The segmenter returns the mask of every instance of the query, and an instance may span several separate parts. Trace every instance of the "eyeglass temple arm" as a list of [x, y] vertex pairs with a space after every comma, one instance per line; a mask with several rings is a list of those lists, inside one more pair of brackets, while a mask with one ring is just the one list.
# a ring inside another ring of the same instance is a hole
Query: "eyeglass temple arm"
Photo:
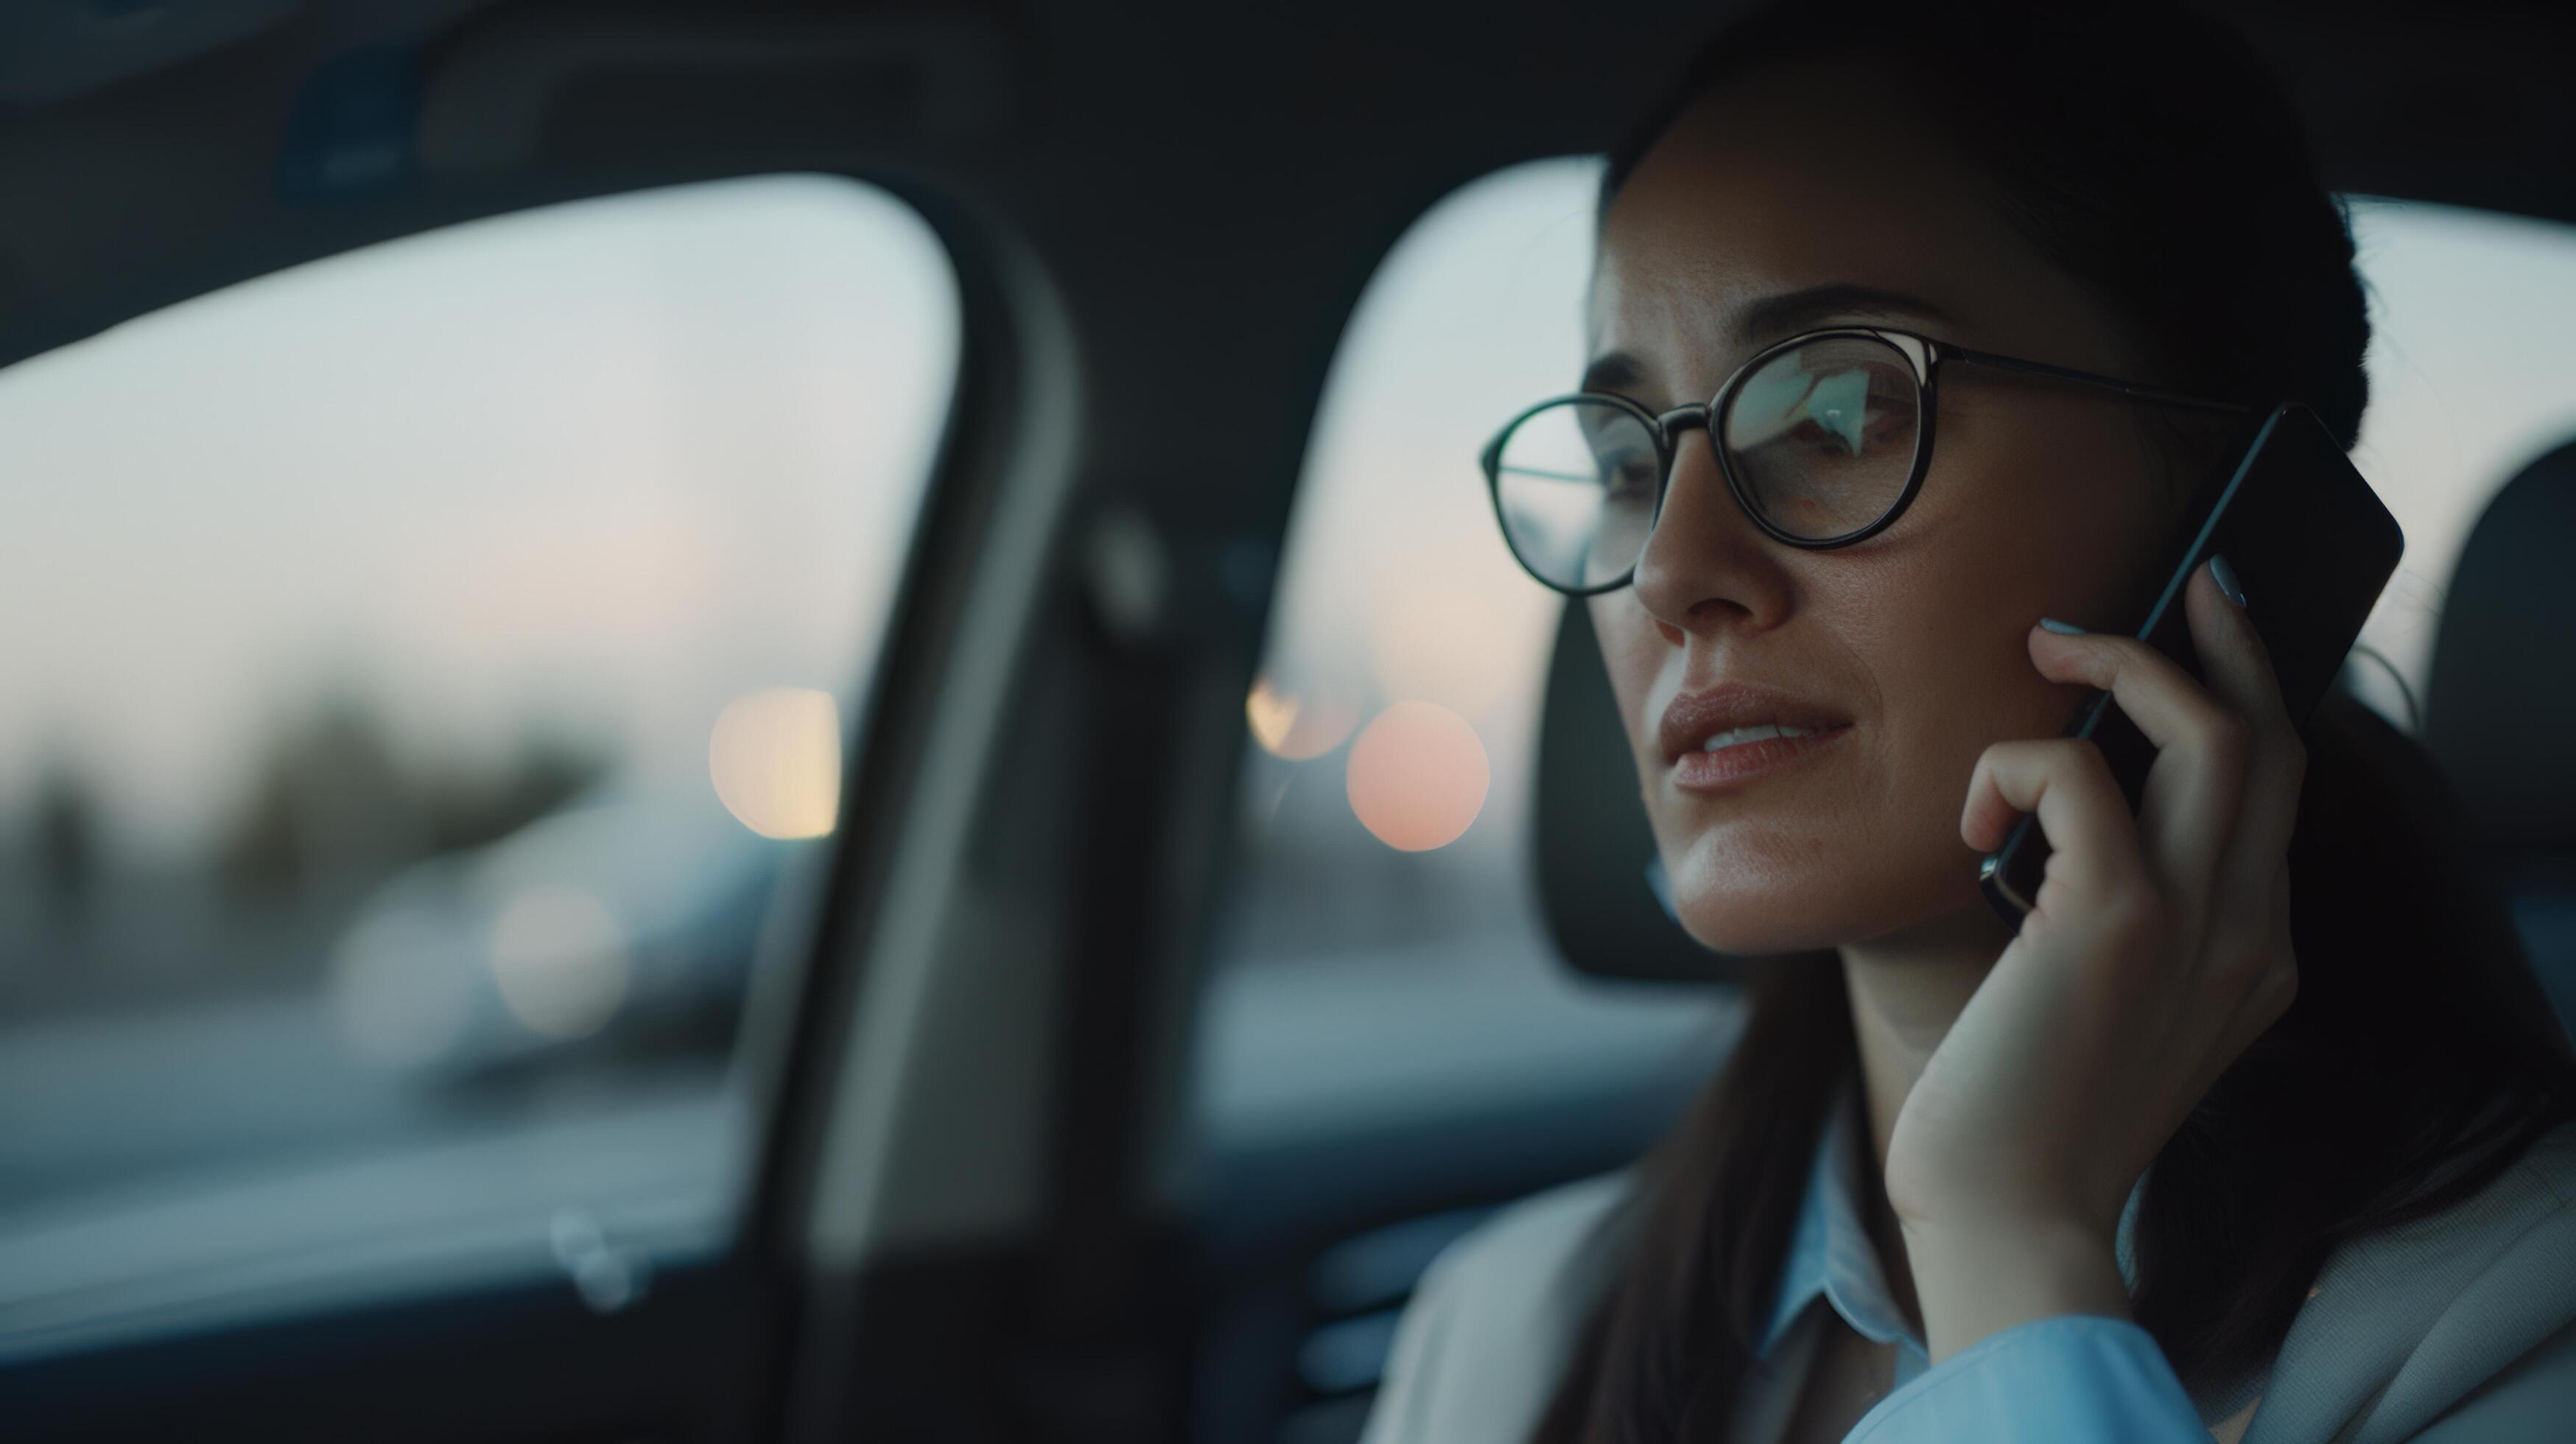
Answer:
[[2246, 405], [2190, 395], [2063, 367], [1945, 345], [1939, 353], [1947, 358], [1984, 367], [2040, 376], [2115, 391], [2139, 400], [2211, 412], [2244, 415], [2255, 409]]

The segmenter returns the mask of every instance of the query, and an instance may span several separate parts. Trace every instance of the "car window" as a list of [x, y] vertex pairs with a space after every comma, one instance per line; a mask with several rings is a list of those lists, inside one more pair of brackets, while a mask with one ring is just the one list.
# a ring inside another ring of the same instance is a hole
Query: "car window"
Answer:
[[0, 1104], [0, 1350], [21, 1352], [345, 1290], [449, 1287], [491, 1271], [561, 1267], [604, 1309], [645, 1288], [654, 1251], [720, 1245], [750, 1142], [740, 1036], [747, 992], [794, 962], [809, 875], [835, 828], [842, 764], [951, 392], [959, 315], [949, 263], [924, 222], [878, 189], [835, 178], [785, 175], [658, 190], [484, 220], [309, 264], [190, 301], [0, 372]]
[[1589, 261], [1593, 162], [1567, 159], [1518, 168], [1467, 186], [1421, 216], [1384, 259], [1351, 316], [1322, 394], [1280, 563], [1265, 657], [1248, 697], [1233, 860], [1198, 1025], [1190, 1120], [1201, 1200], [1220, 1257], [1291, 1259], [1286, 1299], [1253, 1286], [1210, 1320], [1211, 1359], [1258, 1358], [1275, 1370], [1210, 1375], [1208, 1397], [1246, 1412], [1210, 1425], [1211, 1437], [1356, 1438], [1405, 1299], [1427, 1260], [1504, 1198], [1615, 1164], [1662, 1127], [1706, 1067], [1729, 1014], [1713, 992], [1579, 978], [1560, 963], [1537, 911], [1525, 848], [1543, 674], [1560, 603], [1521, 573], [1498, 540], [1475, 456], [1500, 419], [1528, 400], [1562, 391], [1579, 364], [1578, 292]]
[[1580, 362], [1579, 291], [1591, 256], [1590, 199], [1598, 164], [1573, 158], [1520, 167], [1469, 185], [1426, 213], [1388, 254], [1355, 310], [1327, 380], [1281, 561], [1265, 658], [1244, 706], [1250, 738], [1239, 786], [1237, 862], [1218, 921], [1217, 959], [1198, 1036], [1195, 1106], [1200, 1134], [1224, 1156], [1304, 1137], [1359, 1132], [1544, 1099], [1576, 1086], [1611, 1090], [1709, 1040], [1713, 1012], [1663, 990], [1578, 978], [1559, 963], [1536, 908], [1525, 848], [1543, 671], [1559, 614], [1558, 599], [1523, 576], [1497, 538], [1475, 456], [1500, 419], [1527, 400], [1564, 390]]
[[2576, 381], [2558, 357], [2564, 318], [2576, 314], [2576, 226], [2446, 206], [2356, 196], [2350, 201], [2360, 271], [2369, 294], [2373, 334], [2368, 363], [2371, 398], [2354, 458], [2403, 527], [2408, 547], [2399, 571], [2362, 637], [2386, 655], [2420, 697], [2429, 672], [2442, 598], [2469, 531], [2495, 493], [2528, 463], [2576, 435]]

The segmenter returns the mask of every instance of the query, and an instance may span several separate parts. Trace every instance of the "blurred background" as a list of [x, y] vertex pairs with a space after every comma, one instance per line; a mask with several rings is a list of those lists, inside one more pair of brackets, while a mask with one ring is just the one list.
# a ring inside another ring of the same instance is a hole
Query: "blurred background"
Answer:
[[[484, 220], [308, 265], [177, 306], [1, 372], [0, 377], [0, 1263], [0, 1314], [23, 1344], [87, 1326], [47, 1302], [122, 1276], [165, 1289], [190, 1250], [266, 1260], [282, 1290], [326, 1281], [313, 1244], [396, 1247], [532, 1205], [558, 1209], [558, 1244], [722, 1227], [749, 1148], [743, 1000], [799, 963], [817, 866], [958, 363], [956, 287], [936, 237], [902, 202], [849, 180], [790, 175], [665, 189]], [[1556, 609], [1494, 537], [1474, 453], [1509, 410], [1572, 384], [1595, 163], [1528, 163], [1470, 184], [1421, 218], [1381, 265], [1334, 361], [1295, 506], [1261, 678], [1245, 700], [1238, 845], [1191, 1097], [1197, 1127], [1236, 1139], [1519, 1076], [1546, 1090], [1606, 1050], [1699, 1056], [1716, 1014], [1570, 978], [1541, 934], [1525, 870], [1534, 723]], [[2492, 489], [2576, 426], [2551, 317], [2576, 313], [2576, 229], [2461, 210], [2357, 198], [2352, 206], [2374, 310], [2373, 402], [2357, 458], [2408, 531], [2407, 562], [2364, 635], [2387, 665], [2362, 690], [2408, 726], [2453, 556]], [[613, 1267], [584, 1282], [612, 1296], [645, 1282]]]

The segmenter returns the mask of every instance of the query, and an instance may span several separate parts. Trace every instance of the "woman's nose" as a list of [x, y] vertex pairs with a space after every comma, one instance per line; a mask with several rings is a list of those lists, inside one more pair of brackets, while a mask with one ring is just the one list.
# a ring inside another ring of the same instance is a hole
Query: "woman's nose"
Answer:
[[1640, 605], [1669, 631], [1699, 631], [1724, 618], [1741, 614], [1763, 621], [1784, 609], [1788, 590], [1767, 538], [1742, 511], [1728, 488], [1706, 430], [1693, 430], [1681, 436], [1660, 512], [1639, 558], [1633, 583]]

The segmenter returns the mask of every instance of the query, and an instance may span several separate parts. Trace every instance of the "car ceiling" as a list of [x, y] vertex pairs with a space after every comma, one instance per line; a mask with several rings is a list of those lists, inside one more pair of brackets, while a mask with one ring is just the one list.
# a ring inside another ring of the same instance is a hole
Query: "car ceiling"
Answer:
[[[386, 234], [644, 178], [801, 162], [970, 176], [1023, 211], [1107, 217], [1138, 259], [1166, 250], [1176, 211], [1198, 209], [1206, 229], [1292, 227], [1306, 174], [1334, 176], [1334, 192], [1419, 206], [1441, 187], [1518, 156], [1595, 149], [1718, 7], [1654, 0], [1608, 8], [1514, 0], [1477, 6], [1314, 0], [1286, 11], [1168, 4], [596, 4], [493, 0], [17, 0], [0, 19], [0, 172], [13, 203], [0, 234], [0, 360], [13, 360], [187, 294]], [[2344, 188], [2576, 219], [2576, 88], [2564, 84], [2564, 25], [2543, 6], [2234, 4], [2312, 117], [2331, 182]], [[1374, 255], [1308, 256], [1307, 262], [1366, 268]], [[366, 156], [387, 139], [411, 149], [406, 161]], [[296, 185], [298, 167], [337, 179]]]

